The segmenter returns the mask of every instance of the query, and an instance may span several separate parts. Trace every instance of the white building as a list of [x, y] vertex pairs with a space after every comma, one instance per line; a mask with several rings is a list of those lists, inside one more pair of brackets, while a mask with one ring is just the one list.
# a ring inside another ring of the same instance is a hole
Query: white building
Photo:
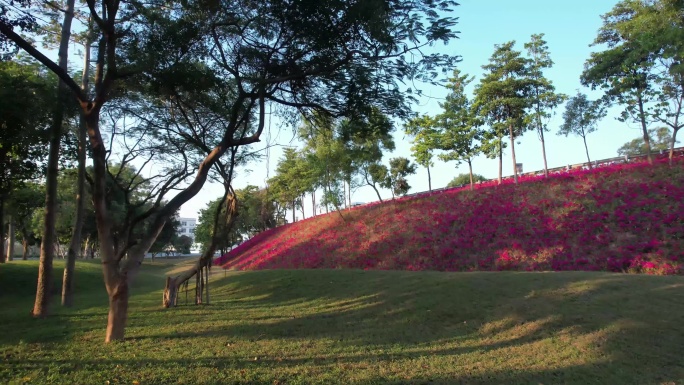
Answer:
[[195, 243], [195, 235], [194, 231], [196, 226], [197, 220], [193, 218], [178, 218], [180, 225], [179, 227], [178, 236], [184, 235], [190, 237]]

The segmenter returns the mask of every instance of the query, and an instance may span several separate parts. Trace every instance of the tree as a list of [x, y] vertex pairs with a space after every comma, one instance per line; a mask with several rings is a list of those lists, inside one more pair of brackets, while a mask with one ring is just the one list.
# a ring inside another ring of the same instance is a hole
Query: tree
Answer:
[[389, 171], [387, 167], [379, 163], [372, 163], [362, 170], [362, 176], [367, 184], [368, 185], [373, 188], [380, 202], [384, 201], [383, 200], [379, 192], [378, 188], [383, 186], [388, 177]]
[[544, 76], [544, 70], [552, 67], [553, 63], [549, 54], [547, 43], [543, 38], [545, 34], [533, 34], [530, 41], [524, 45], [530, 60], [530, 73], [529, 75], [532, 80], [531, 91], [531, 111], [529, 118], [536, 129], [541, 142], [545, 176], [548, 177], [548, 169], [545, 144], [544, 133], [548, 131], [548, 120], [551, 118], [553, 110], [566, 100], [567, 96], [563, 94], [556, 93], [555, 88], [550, 80]]
[[[649, 136], [652, 150], [661, 152], [670, 150], [672, 143], [672, 137], [668, 128], [669, 127], [660, 127], [649, 129]], [[642, 137], [638, 137], [620, 147], [617, 151], [619, 156], [633, 156], [645, 154], [647, 153], [647, 149]]]
[[405, 126], [405, 133], [413, 137], [411, 150], [417, 164], [421, 165], [427, 169], [428, 177], [428, 183], [429, 191], [432, 191], [431, 182], [430, 167], [434, 166], [432, 152], [438, 148], [438, 133], [436, 127], [436, 120], [427, 115], [411, 119]]
[[[258, 141], [263, 131], [266, 101], [305, 112], [316, 109], [342, 116], [369, 103], [381, 106], [387, 113], [401, 117], [408, 115], [411, 98], [399, 86], [399, 80], [436, 82], [440, 68], [453, 64], [457, 58], [446, 54], [420, 54], [420, 48], [440, 41], [447, 42], [457, 34], [452, 29], [457, 20], [449, 15], [456, 3], [450, 0], [424, 0], [412, 3], [373, 1], [355, 3], [332, 1], [306, 1], [291, 3], [276, 1], [254, 2], [225, 2], [208, 5], [204, 2], [162, 3], [129, 3], [118, 0], [102, 0], [102, 10], [96, 9], [95, 0], [88, 0], [88, 6], [99, 35], [93, 94], [83, 92], [70, 75], [5, 24], [0, 24], [0, 32], [59, 76], [76, 97], [86, 122], [93, 162], [93, 201], [96, 214], [101, 258], [110, 307], [105, 341], [123, 340], [128, 311], [130, 281], [152, 243], [173, 213], [201, 190], [213, 165], [231, 148], [249, 145]], [[115, 249], [111, 233], [112, 222], [106, 202], [107, 148], [100, 125], [101, 114], [118, 96], [131, 95], [136, 91], [154, 96], [148, 100], [188, 113], [168, 125], [154, 127], [154, 131], [164, 130], [168, 135], [150, 135], [151, 126], [140, 127], [138, 135], [151, 141], [165, 139], [168, 148], [156, 153], [169, 159], [173, 154], [195, 167], [192, 171], [169, 168], [158, 188], [155, 203], [142, 216], [153, 219], [146, 231], [128, 240], [123, 248]], [[184, 183], [188, 175], [196, 176], [165, 204], [161, 204], [164, 195]], [[183, 155], [191, 147], [203, 155], [191, 163]], [[185, 108], [203, 96], [214, 100], [201, 100], [204, 108]], [[197, 139], [209, 131], [216, 141], [206, 142]], [[244, 135], [247, 121], [255, 121], [255, 129]]]
[[[488, 72], [475, 89], [475, 98], [473, 107], [481, 118], [490, 125], [493, 135], [501, 142], [504, 132], [508, 132], [512, 158], [515, 183], [518, 183], [517, 164], [515, 153], [515, 139], [523, 133], [528, 126], [526, 110], [530, 107], [530, 99], [533, 83], [529, 75], [530, 69], [529, 61], [523, 57], [519, 51], [514, 50], [515, 40], [497, 46], [488, 64], [481, 67]], [[500, 180], [502, 173], [501, 146], [499, 146], [500, 170]]]
[[305, 143], [305, 167], [312, 173], [305, 177], [315, 179], [315, 184], [323, 189], [323, 195], [320, 201], [327, 209], [332, 206], [340, 213], [340, 208], [346, 200], [343, 185], [345, 181], [351, 179], [351, 159], [345, 141], [342, 137], [342, 132], [339, 120], [325, 114], [315, 114], [310, 117], [305, 117], [304, 123], [299, 130], [299, 134]]
[[296, 221], [295, 217], [297, 208], [303, 205], [302, 197], [308, 187], [303, 183], [305, 180], [305, 171], [303, 161], [300, 153], [295, 148], [285, 148], [284, 152], [277, 166], [276, 175], [269, 180], [269, 184], [272, 189], [272, 193], [284, 207], [289, 207], [292, 211], [292, 222]]
[[456, 69], [447, 86], [450, 91], [441, 107], [445, 110], [438, 116], [439, 128], [438, 147], [446, 152], [439, 156], [442, 161], [455, 161], [459, 164], [464, 161], [469, 165], [470, 185], [472, 190], [474, 186], [472, 163], [473, 158], [481, 152], [482, 147], [476, 142], [482, 138], [482, 133], [478, 126], [482, 124], [476, 117], [470, 101], [465, 93], [465, 89], [474, 79]]
[[12, 215], [18, 237], [21, 241], [23, 250], [22, 255], [23, 260], [27, 259], [29, 246], [37, 244], [40, 240], [38, 235], [34, 231], [34, 226], [33, 219], [40, 210], [43, 204], [41, 201], [45, 195], [44, 186], [33, 182], [28, 182], [20, 185], [12, 191], [10, 201], [8, 207], [8, 214]]
[[606, 92], [604, 97], [607, 102], [622, 104], [624, 109], [619, 119], [623, 121], [631, 120], [640, 124], [644, 141], [647, 149], [646, 153], [649, 163], [653, 161], [650, 149], [650, 144], [647, 127], [650, 121], [647, 111], [647, 104], [656, 99], [652, 71], [655, 61], [654, 55], [645, 47], [637, 41], [632, 40], [622, 24], [633, 16], [636, 8], [641, 7], [644, 3], [640, 0], [627, 0], [617, 4], [610, 12], [602, 16], [603, 24], [593, 45], [606, 45], [607, 49], [601, 52], [593, 53], [585, 64], [585, 69], [581, 76], [582, 85], [590, 85], [593, 89], [600, 88]]
[[[48, 77], [40, 68], [34, 65], [21, 64], [13, 62], [0, 62], [0, 99], [13, 102], [3, 102], [0, 106], [0, 171], [0, 223], [4, 223], [4, 210], [6, 203], [14, 189], [19, 187], [24, 181], [36, 178], [44, 172], [40, 165], [45, 156], [44, 146], [46, 142], [45, 129], [49, 124], [51, 116], [51, 108], [55, 103], [54, 94], [50, 89]], [[5, 249], [0, 247], [0, 264], [5, 262]], [[5, 226], [0, 226], [0, 239], [5, 239]]]
[[193, 243], [192, 238], [186, 235], [182, 235], [174, 239], [175, 242], [173, 244], [174, 248], [178, 253], [183, 254], [189, 254]]
[[[24, 8], [31, 5], [31, 0], [17, 0], [8, 4], [4, 2], [0, 6], [0, 25], [7, 29], [19, 29], [25, 32], [31, 32], [36, 28], [37, 24], [36, 18], [33, 14], [24, 12], [16, 12], [12, 11], [11, 6], [15, 6]], [[10, 38], [9, 40], [4, 34], [0, 34], [0, 61], [4, 61], [14, 56], [16, 49]]]
[[591, 162], [589, 152], [586, 140], [587, 135], [597, 130], [597, 123], [606, 116], [606, 111], [601, 101], [592, 101], [588, 99], [586, 95], [578, 91], [576, 96], [570, 98], [566, 105], [566, 109], [563, 115], [564, 121], [559, 130], [558, 135], [562, 135], [567, 136], [571, 134], [582, 137], [584, 143], [587, 159], [591, 166]]
[[[79, 114], [79, 121], [76, 135], [77, 145], [76, 153], [77, 167], [77, 178], [76, 183], [77, 189], [75, 197], [75, 201], [76, 205], [72, 232], [67, 255], [67, 261], [63, 272], [62, 291], [62, 306], [69, 306], [73, 305], [75, 264], [77, 256], [81, 255], [82, 230], [85, 219], [86, 165], [87, 130], [83, 114]], [[82, 40], [84, 47], [84, 60], [81, 81], [81, 89], [85, 91], [89, 89], [90, 72], [90, 64], [91, 36], [93, 32], [93, 25], [92, 20], [88, 20], [86, 31], [83, 33]]]
[[403, 157], [391, 158], [389, 162], [390, 163], [389, 172], [387, 177], [384, 183], [384, 187], [391, 189], [393, 196], [402, 196], [408, 193], [411, 187], [406, 180], [407, 175], [415, 174], [416, 170], [416, 164], [411, 163], [409, 159]]
[[466, 174], [460, 174], [455, 177], [448, 183], [446, 187], [448, 188], [461, 187], [467, 184], [472, 184], [474, 180], [476, 182], [486, 181], [487, 179], [483, 176], [479, 174], [472, 174], [474, 175]]
[[[340, 132], [340, 139], [344, 144], [345, 155], [341, 156], [345, 161], [342, 172], [350, 174], [346, 177], [351, 181], [354, 175], [358, 174], [364, 183], [374, 189], [379, 200], [383, 201], [377, 188], [384, 177], [381, 162], [385, 152], [392, 152], [395, 148], [395, 143], [392, 135], [395, 127], [389, 117], [376, 107], [371, 107], [366, 111], [357, 114], [342, 121], [338, 128]], [[349, 203], [351, 206], [351, 194], [349, 194]]]
[[[32, 313], [33, 317], [46, 317], [50, 312], [51, 293], [52, 289], [55, 230], [57, 194], [57, 180], [62, 137], [63, 123], [68, 112], [66, 106], [72, 99], [68, 95], [68, 89], [65, 81], [59, 77], [56, 87], [58, 103], [53, 104], [52, 121], [49, 128], [49, 144], [46, 177], [46, 184], [44, 232], [41, 244], [39, 268], [36, 295]], [[63, 22], [61, 28], [57, 67], [62, 73], [67, 73], [69, 43], [71, 34], [71, 26], [74, 15], [75, 0], [67, 0], [65, 5]]]
[[178, 231], [180, 227], [180, 222], [177, 215], [171, 219], [167, 222], [163, 229], [150, 248], [149, 251], [152, 255], [152, 259], [154, 260], [155, 255], [166, 251], [178, 243]]
[[[684, 21], [681, 17], [682, 4], [680, 0], [637, 1], [632, 0], [622, 2], [615, 6], [606, 33], [610, 32], [611, 39], [626, 43], [642, 52], [642, 56], [654, 58], [648, 78], [655, 89], [650, 95], [655, 95], [654, 104], [647, 106], [645, 113], [649, 119], [665, 125], [672, 129], [669, 158], [671, 163], [677, 134], [684, 124], [681, 118], [684, 104], [684, 45]], [[646, 141], [642, 140], [646, 146]]]

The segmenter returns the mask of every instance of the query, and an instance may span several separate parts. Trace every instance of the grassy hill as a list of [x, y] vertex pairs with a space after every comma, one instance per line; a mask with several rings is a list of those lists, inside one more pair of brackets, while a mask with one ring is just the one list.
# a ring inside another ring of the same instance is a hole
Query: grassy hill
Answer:
[[40, 321], [29, 318], [37, 268], [36, 262], [14, 262], [0, 267], [0, 383], [23, 384], [445, 384], [684, 384], [684, 361], [680, 355], [684, 339], [684, 278], [587, 272], [534, 273], [516, 272], [485, 272], [463, 273], [342, 270], [275, 270], [226, 273], [214, 268], [211, 284], [211, 306], [185, 305], [182, 293], [178, 309], [161, 309], [162, 277], [177, 266], [145, 263], [132, 291], [129, 326], [125, 343], [103, 344], [107, 307], [99, 264], [80, 261], [77, 266], [77, 296], [75, 309], [56, 309], [56, 315]]
[[553, 175], [548, 180], [541, 177], [527, 177], [518, 186], [508, 183], [498, 186], [491, 182], [481, 185], [474, 191], [461, 188], [374, 204], [308, 219], [264, 232], [239, 246], [219, 261], [225, 268], [243, 270], [281, 268], [347, 268], [393, 270], [488, 271], [494, 270], [553, 271], [573, 270], [678, 274], [684, 272], [684, 163], [680, 161], [671, 167], [666, 164], [622, 164]]

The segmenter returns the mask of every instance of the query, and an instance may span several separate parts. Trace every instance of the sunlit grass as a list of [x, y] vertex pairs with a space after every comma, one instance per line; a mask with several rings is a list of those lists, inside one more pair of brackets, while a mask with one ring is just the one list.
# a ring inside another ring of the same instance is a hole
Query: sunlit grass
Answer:
[[78, 262], [76, 308], [64, 310], [55, 305], [56, 315], [42, 321], [28, 317], [35, 289], [36, 263], [15, 263], [0, 266], [0, 321], [5, 332], [0, 333], [0, 383], [71, 384], [208, 384], [252, 383], [277, 384], [331, 383], [348, 384], [392, 383], [659, 384], [684, 383], [684, 361], [681, 356], [684, 335], [684, 277], [660, 277], [577, 272], [563, 273], [457, 273], [336, 270], [294, 270], [238, 272], [213, 271], [210, 306], [184, 305], [185, 293], [181, 292], [178, 309], [160, 309], [164, 272], [175, 268], [164, 263], [146, 264], [134, 287], [126, 342], [107, 345], [103, 343], [107, 307], [99, 263]]

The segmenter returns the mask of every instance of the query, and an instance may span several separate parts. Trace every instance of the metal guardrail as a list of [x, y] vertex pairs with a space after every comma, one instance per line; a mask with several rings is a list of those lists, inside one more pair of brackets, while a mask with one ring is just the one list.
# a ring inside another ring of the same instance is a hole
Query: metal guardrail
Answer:
[[[623, 156], [604, 159], [587, 162], [572, 164], [560, 167], [549, 168], [548, 173], [550, 174], [580, 169], [585, 169], [593, 167], [599, 167], [602, 165], [609, 165], [623, 163], [628, 163], [642, 161], [647, 158], [646, 153], [632, 156]], [[469, 183], [460, 186], [437, 188], [435, 189], [408, 194], [398, 198], [421, 196], [427, 194], [431, 194], [442, 191], [469, 186]], [[518, 174], [519, 177], [537, 176], [544, 175], [544, 169], [540, 170]], [[651, 154], [657, 159], [666, 159], [669, 155], [669, 150]], [[674, 148], [674, 157], [684, 157], [684, 147]], [[484, 181], [475, 183], [476, 185], [497, 180], [499, 178], [494, 178]], [[513, 178], [513, 175], [502, 176], [502, 180]]]

